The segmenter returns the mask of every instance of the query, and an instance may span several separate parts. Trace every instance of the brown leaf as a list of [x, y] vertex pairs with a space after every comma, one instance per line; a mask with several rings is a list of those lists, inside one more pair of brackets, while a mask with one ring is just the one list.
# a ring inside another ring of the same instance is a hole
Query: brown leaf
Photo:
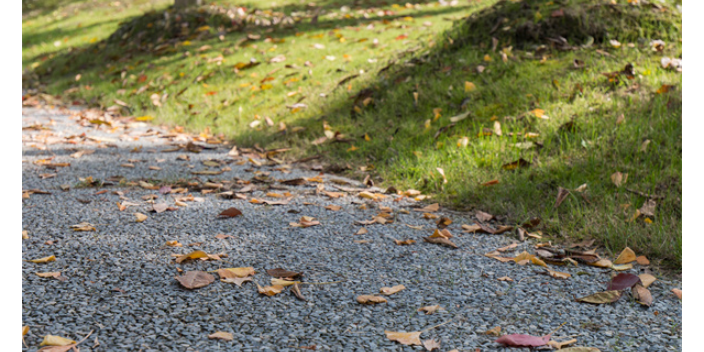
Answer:
[[164, 203], [160, 203], [156, 204], [153, 204], [153, 211], [155, 211], [157, 213], [161, 213], [167, 210], [168, 209], [168, 205]]
[[501, 277], [496, 280], [501, 281], [513, 282], [514, 280], [511, 278], [507, 276], [502, 276], [504, 277]]
[[549, 276], [550, 276], [557, 279], [567, 279], [571, 277], [571, 274], [567, 273], [560, 272], [554, 271], [548, 269], [547, 271]]
[[148, 218], [146, 215], [139, 213], [134, 213], [134, 214], [136, 218], [135, 222], [140, 222], [140, 223], [144, 221]]
[[610, 177], [612, 181], [612, 183], [618, 187], [622, 186], [627, 180], [628, 176], [627, 172], [626, 174], [622, 174], [621, 172], [614, 172]]
[[317, 225], [320, 225], [320, 222], [315, 220], [313, 217], [307, 216], [303, 216], [299, 219], [299, 223], [295, 223], [293, 222], [289, 223], [290, 226], [295, 227], [300, 227], [305, 228]]
[[405, 289], [405, 286], [403, 285], [396, 285], [398, 286], [388, 287], [382, 287], [380, 290], [381, 293], [385, 295], [391, 295]]
[[425, 347], [427, 351], [432, 351], [440, 348], [440, 343], [433, 339], [429, 339], [431, 340], [424, 340], [422, 343], [424, 347]]
[[41, 273], [37, 272], [36, 275], [42, 278], [52, 278], [61, 279], [61, 272], [45, 272]]
[[461, 227], [462, 227], [463, 231], [469, 233], [473, 233], [482, 229], [482, 226], [476, 224], [470, 225], [463, 224]]
[[644, 256], [639, 256], [635, 259], [638, 264], [643, 266], [651, 264], [650, 263], [650, 261]]
[[507, 246], [503, 247], [497, 249], [497, 251], [502, 252], [504, 252], [512, 249], [517, 247], [518, 245], [518, 243], [515, 243], [515, 242]]
[[333, 211], [338, 211], [342, 209], [342, 207], [338, 205], [329, 205], [325, 207], [325, 209]]
[[451, 224], [452, 224], [452, 220], [446, 217], [441, 217], [436, 223], [438, 227], [438, 228], [443, 229]]
[[671, 290], [681, 301], [682, 299], [682, 290], [680, 289], [675, 288]]
[[386, 303], [387, 301], [384, 297], [373, 295], [361, 295], [356, 298], [358, 303], [365, 304], [369, 304]]
[[652, 305], [653, 301], [652, 295], [649, 290], [640, 284], [636, 284], [636, 285], [632, 287], [632, 294], [636, 301], [640, 304], [648, 307]]
[[56, 259], [54, 255], [52, 255], [50, 256], [32, 260], [28, 260], [29, 262], [36, 263], [46, 263], [55, 261]]
[[281, 292], [284, 288], [283, 286], [277, 285], [262, 287], [258, 284], [256, 284], [258, 289], [259, 293], [264, 295], [271, 296], [275, 295]]
[[499, 326], [498, 326], [486, 331], [484, 334], [488, 335], [497, 336], [497, 337], [501, 335], [501, 330], [503, 329]]
[[425, 306], [418, 309], [417, 311], [423, 311], [427, 314], [426, 315], [432, 314], [439, 310], [445, 310], [439, 305], [434, 305], [432, 306]]
[[29, 239], [28, 232], [27, 230], [23, 230], [22, 233], [22, 239]]
[[218, 234], [214, 237], [218, 239], [235, 238], [235, 236], [222, 234]]
[[563, 348], [565, 346], [576, 343], [578, 341], [575, 339], [571, 339], [569, 340], [560, 342], [552, 340], [548, 341], [548, 345], [559, 350]]
[[226, 332], [219, 331], [212, 334], [208, 335], [208, 338], [211, 339], [220, 339], [228, 341], [230, 341], [234, 340], [233, 334]]
[[434, 203], [425, 207], [417, 209], [414, 209], [414, 211], [421, 212], [429, 213], [436, 212], [440, 209], [440, 207], [438, 203]]
[[243, 213], [239, 210], [233, 207], [231, 207], [221, 212], [218, 216], [221, 217], [232, 217], [241, 216], [242, 214]]
[[640, 278], [643, 287], [647, 288], [648, 287], [654, 282], [658, 279], [652, 275], [648, 274], [641, 274], [637, 276]]
[[176, 280], [184, 287], [188, 289], [193, 289], [202, 287], [206, 286], [210, 284], [215, 280], [214, 276], [205, 272], [201, 271], [187, 271], [184, 275], [175, 277]]
[[558, 208], [561, 204], [567, 197], [570, 193], [570, 191], [561, 187], [558, 187], [558, 193], [555, 205], [554, 204], [554, 208]]
[[363, 227], [359, 229], [355, 234], [356, 235], [361, 235], [369, 233], [367, 232], [369, 231], [365, 228]]
[[389, 340], [398, 342], [404, 345], [422, 345], [420, 340], [420, 336], [421, 332], [394, 332], [385, 330], [385, 334]]
[[425, 237], [423, 238], [426, 242], [443, 245], [454, 248], [459, 248], [459, 247], [448, 239], [444, 237], [434, 237], [436, 238], [430, 237]]
[[410, 245], [416, 242], [415, 240], [409, 239], [401, 241], [402, 240], [396, 240], [396, 239], [394, 240], [397, 245]]
[[477, 211], [475, 215], [475, 216], [479, 221], [483, 222], [487, 222], [495, 218], [494, 217], [494, 216], [488, 213], [480, 211]]
[[239, 267], [235, 268], [221, 268], [217, 270], [217, 273], [221, 279], [243, 278], [251, 276], [255, 274], [256, 272], [253, 267]]
[[243, 283], [252, 281], [252, 277], [248, 276], [249, 277], [244, 277], [224, 278], [219, 279], [223, 282], [236, 284], [236, 285], [241, 287]]
[[82, 223], [74, 225], [72, 225], [69, 227], [75, 231], [96, 231], [95, 225], [85, 222], [82, 222]]
[[280, 268], [276, 268], [274, 269], [270, 269], [266, 271], [269, 275], [276, 278], [285, 279], [297, 279], [302, 278], [303, 274], [302, 272], [298, 272], [290, 271]]

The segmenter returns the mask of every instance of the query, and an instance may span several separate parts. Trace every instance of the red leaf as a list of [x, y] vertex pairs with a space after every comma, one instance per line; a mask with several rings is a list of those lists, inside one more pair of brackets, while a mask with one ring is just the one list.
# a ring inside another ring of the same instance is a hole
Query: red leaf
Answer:
[[552, 335], [547, 335], [542, 337], [538, 337], [529, 335], [517, 334], [512, 334], [510, 335], [505, 335], [496, 340], [495, 342], [500, 343], [506, 346], [515, 347], [536, 347], [546, 345]]
[[219, 216], [224, 217], [235, 217], [243, 214], [242, 213], [240, 210], [239, 210], [233, 207], [234, 208], [229, 208], [220, 213]]
[[633, 287], [636, 283], [640, 282], [640, 278], [634, 274], [626, 273], [621, 273], [616, 275], [608, 285], [606, 290], [622, 290]]

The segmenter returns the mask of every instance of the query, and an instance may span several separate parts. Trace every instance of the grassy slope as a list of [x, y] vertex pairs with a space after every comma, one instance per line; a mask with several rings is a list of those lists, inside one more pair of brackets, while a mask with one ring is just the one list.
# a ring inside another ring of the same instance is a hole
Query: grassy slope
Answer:
[[[529, 22], [544, 23], [555, 9], [579, 9], [584, 1], [568, 0], [560, 2], [526, 1], [535, 7], [522, 11], [519, 3], [507, 2], [497, 9], [499, 15], [512, 14], [492, 35], [500, 38], [497, 50], [492, 52], [489, 31], [498, 15], [484, 11], [465, 24], [449, 22], [492, 5], [494, 0], [447, 8], [431, 2], [412, 9], [369, 0], [343, 14], [337, 2], [318, 1], [322, 12], [316, 25], [305, 19], [293, 28], [270, 29], [257, 26], [229, 33], [221, 41], [216, 35], [170, 46], [173, 52], [157, 55], [129, 50], [102, 42], [123, 21], [150, 7], [163, 11], [167, 2], [145, 3], [140, 7], [118, 12], [105, 3], [66, 16], [47, 14], [25, 19], [23, 27], [23, 67], [41, 74], [47, 90], [56, 94], [76, 86], [71, 96], [112, 106], [114, 98], [128, 102], [134, 115], [152, 115], [157, 121], [184, 125], [197, 132], [207, 127], [235, 139], [241, 145], [257, 143], [265, 147], [294, 146], [293, 156], [322, 153], [334, 164], [355, 166], [352, 174], [361, 175], [358, 166], [365, 166], [377, 179], [401, 189], [417, 188], [459, 208], [479, 209], [507, 217], [507, 221], [520, 222], [535, 215], [543, 218], [543, 233], [555, 239], [598, 238], [609, 250], [618, 251], [627, 245], [640, 253], [665, 260], [666, 266], [681, 266], [681, 91], [681, 73], [660, 68], [661, 56], [681, 56], [681, 17], [669, 4], [664, 12], [622, 4], [591, 9], [599, 16], [588, 17], [592, 26], [612, 27], [590, 47], [573, 51], [536, 51], [533, 45], [515, 42], [516, 16], [530, 14]], [[650, 224], [642, 218], [632, 222], [627, 221], [646, 199], [625, 189], [664, 195]], [[636, 78], [613, 85], [602, 73], [622, 70], [627, 63], [635, 65]], [[588, 201], [573, 192], [558, 209], [553, 208], [558, 187], [574, 189], [586, 182]], [[372, 91], [373, 102], [351, 117], [352, 96], [364, 88]], [[324, 134], [324, 124], [354, 140], [349, 143], [310, 143]], [[312, 9], [293, 1], [283, 1], [273, 11], [313, 13]], [[522, 157], [532, 163], [531, 168], [513, 173], [500, 166]], [[434, 139], [437, 129], [450, 124], [449, 117], [471, 111], [469, 117]], [[232, 65], [254, 58], [264, 64], [234, 73]], [[609, 178], [616, 171], [628, 173], [628, 181], [619, 188]], [[53, 41], [68, 38], [66, 45], [83, 48], [70, 53], [53, 46]], [[663, 53], [654, 52], [649, 45], [650, 39], [663, 39], [667, 44]], [[495, 121], [500, 122], [503, 136], [484, 136], [483, 128], [493, 129]], [[150, 95], [169, 93], [161, 108], [153, 107]], [[238, 46], [234, 45], [247, 34], [262, 34], [261, 39]], [[542, 148], [521, 149], [514, 146], [525, 141], [541, 142]], [[584, 35], [571, 30], [570, 44], [583, 44]], [[670, 93], [655, 93], [662, 84], [677, 85]], [[550, 119], [536, 119], [530, 111], [541, 108]], [[285, 107], [300, 101], [309, 107], [298, 111]], [[339, 80], [357, 73], [361, 75], [338, 87]], [[515, 46], [504, 63], [500, 50]], [[478, 88], [468, 94], [463, 87], [468, 80]], [[275, 64], [266, 61], [281, 54], [287, 59]], [[607, 44], [610, 38], [624, 43], [619, 49]], [[574, 130], [559, 128], [574, 117]], [[207, 62], [222, 53], [225, 63]], [[574, 59], [585, 61], [585, 68], [574, 68]], [[436, 168], [443, 168], [448, 182], [444, 183]], [[489, 180], [499, 180], [497, 186], [480, 186]], [[399, 62], [379, 73], [392, 58]], [[645, 140], [651, 140], [645, 152], [638, 151]], [[263, 123], [265, 115], [275, 122], [271, 127]], [[380, 17], [379, 8], [395, 13]], [[457, 146], [462, 137], [467, 137], [467, 146]], [[261, 122], [253, 128], [248, 126], [259, 116]], [[626, 121], [617, 125], [616, 120], [622, 113]], [[281, 121], [287, 125], [286, 132], [279, 132]], [[81, 22], [83, 30], [70, 34]], [[485, 66], [484, 72], [476, 73], [477, 65]], [[266, 10], [270, 2], [256, 4]], [[197, 76], [208, 77], [194, 85]], [[287, 64], [296, 64], [296, 69], [283, 68]], [[188, 87], [178, 99], [174, 94]], [[443, 109], [435, 120], [435, 108]], [[205, 44], [212, 48], [197, 52]], [[81, 73], [80, 86], [74, 78]]]

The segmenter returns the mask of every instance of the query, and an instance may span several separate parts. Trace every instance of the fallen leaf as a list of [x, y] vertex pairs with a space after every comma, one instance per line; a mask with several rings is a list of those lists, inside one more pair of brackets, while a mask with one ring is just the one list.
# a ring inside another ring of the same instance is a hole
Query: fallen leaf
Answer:
[[43, 278], [53, 278], [60, 279], [61, 277], [61, 272], [45, 272], [41, 273], [37, 272], [36, 275]]
[[607, 287], [607, 290], [612, 291], [618, 291], [630, 288], [636, 284], [640, 282], [640, 278], [634, 274], [626, 273], [620, 273], [612, 278], [610, 282]]
[[405, 286], [403, 285], [396, 285], [398, 286], [388, 287], [382, 287], [379, 292], [385, 295], [391, 295], [405, 289]]
[[571, 277], [571, 274], [567, 273], [553, 271], [548, 269], [547, 271], [549, 275], [550, 276], [557, 279], [567, 279]]
[[576, 343], [578, 341], [575, 339], [571, 339], [569, 340], [558, 342], [559, 341], [550, 340], [548, 343], [550, 346], [559, 350], [563, 348], [565, 346]]
[[157, 213], [161, 213], [167, 210], [168, 209], [168, 205], [164, 203], [156, 203], [158, 204], [153, 204], [152, 209]]
[[497, 336], [497, 337], [501, 335], [501, 330], [503, 329], [499, 326], [497, 326], [484, 332], [484, 334], [488, 335]]
[[307, 216], [303, 216], [299, 219], [299, 223], [295, 223], [293, 222], [289, 223], [290, 226], [295, 227], [300, 227], [305, 228], [317, 225], [320, 225], [320, 222], [315, 220], [313, 217]]
[[622, 174], [621, 172], [614, 172], [610, 177], [612, 181], [612, 183], [618, 187], [619, 187], [627, 181], [628, 176], [627, 172], [626, 174]]
[[221, 217], [230, 217], [230, 218], [243, 215], [241, 214], [243, 213], [239, 210], [233, 207], [231, 207], [221, 212], [218, 216]]
[[598, 267], [607, 268], [611, 268], [613, 265], [611, 261], [607, 259], [603, 258], [601, 258], [594, 262], [587, 262], [587, 265]]
[[482, 228], [481, 226], [476, 224], [470, 225], [463, 224], [462, 226], [461, 226], [464, 232], [473, 233], [477, 231], [482, 230]]
[[652, 296], [649, 290], [642, 285], [638, 284], [632, 287], [632, 294], [635, 300], [640, 304], [648, 307], [652, 305], [653, 300]]
[[244, 282], [252, 281], [252, 277], [235, 277], [233, 278], [221, 278], [221, 281], [227, 283], [231, 283], [236, 284], [236, 285], [241, 287]]
[[437, 212], [440, 208], [440, 207], [438, 203], [434, 203], [425, 207], [417, 209], [414, 209], [414, 211], [428, 213]]
[[165, 246], [174, 247], [182, 247], [183, 245], [179, 242], [176, 240], [172, 241], [167, 241], [165, 244]]
[[550, 335], [539, 337], [529, 335], [517, 334], [511, 334], [502, 336], [494, 342], [500, 343], [506, 346], [515, 347], [536, 347], [546, 345], [549, 339], [550, 339]]
[[626, 247], [620, 254], [617, 258], [613, 263], [616, 264], [624, 264], [632, 262], [636, 260], [636, 256], [633, 250], [632, 250], [628, 247]]
[[230, 341], [234, 340], [233, 334], [226, 332], [218, 331], [214, 333], [209, 335], [208, 336], [209, 339], [220, 339], [228, 341]]
[[276, 278], [272, 278], [271, 281], [272, 286], [281, 286], [285, 287], [294, 285], [299, 284], [302, 282], [300, 281], [292, 281], [281, 279]]
[[29, 262], [36, 263], [46, 263], [55, 261], [56, 259], [54, 255], [50, 255], [52, 256], [44, 257], [39, 259], [29, 260]]
[[387, 301], [384, 297], [373, 295], [361, 295], [356, 298], [356, 299], [358, 303], [365, 304], [369, 304], [386, 303]]
[[426, 242], [443, 245], [454, 248], [459, 248], [458, 246], [448, 239], [444, 237], [436, 237], [428, 236], [430, 237], [425, 237], [423, 238]]
[[258, 284], [256, 284], [258, 289], [258, 293], [268, 296], [273, 296], [281, 292], [284, 288], [283, 286], [277, 285], [262, 287]]
[[146, 215], [139, 213], [134, 213], [134, 214], [136, 218], [135, 222], [140, 222], [140, 223], [144, 221], [148, 218]]
[[657, 280], [657, 278], [652, 275], [648, 274], [640, 274], [638, 276], [641, 281], [642, 285], [646, 288], [650, 286], [651, 284]]
[[203, 258], [207, 258], [208, 254], [205, 252], [201, 250], [196, 250], [192, 252], [181, 256], [176, 259], [176, 263], [180, 263], [186, 260], [189, 260]]
[[333, 211], [338, 211], [342, 209], [342, 207], [338, 205], [329, 205], [325, 207], [325, 209]]
[[601, 352], [598, 348], [590, 347], [583, 347], [579, 346], [581, 347], [571, 347], [563, 349], [562, 349], [559, 351], [566, 352]]
[[426, 315], [432, 314], [439, 310], [444, 309], [438, 305], [434, 305], [432, 306], [425, 306], [418, 309], [417, 311], [422, 311], [426, 313]]
[[494, 217], [494, 216], [488, 213], [480, 211], [477, 211], [475, 215], [475, 216], [479, 221], [483, 222], [487, 222], [495, 218]]
[[511, 282], [515, 281], [511, 278], [507, 276], [504, 276], [499, 278], [496, 280], [501, 281]]
[[410, 239], [406, 239], [408, 240], [394, 240], [397, 245], [410, 245], [416, 242], [417, 241]]
[[425, 347], [427, 351], [432, 351], [440, 348], [440, 343], [433, 339], [429, 339], [431, 340], [424, 340], [422, 343], [424, 347]]
[[39, 346], [65, 346], [69, 345], [76, 344], [76, 341], [66, 338], [58, 336], [50, 335], [46, 335], [43, 340], [40, 344]]
[[27, 230], [23, 230], [22, 233], [22, 239], [29, 239], [28, 232]]
[[502, 169], [510, 171], [517, 170], [522, 168], [526, 168], [530, 167], [531, 163], [522, 158], [519, 159], [519, 160], [502, 165]]
[[577, 303], [578, 302], [597, 304], [606, 304], [616, 302], [621, 296], [621, 291], [609, 291], [601, 292], [590, 295], [580, 298], [576, 299]]
[[22, 336], [26, 336], [24, 335], [28, 334], [30, 327], [28, 326], [23, 326], [22, 329]]
[[394, 332], [385, 330], [385, 333], [388, 339], [392, 341], [395, 341], [404, 345], [422, 345], [420, 340], [420, 336], [421, 332]]
[[497, 251], [502, 252], [504, 252], [512, 249], [517, 247], [518, 245], [518, 243], [515, 243], [515, 242], [507, 246], [503, 247], [497, 249]]
[[650, 261], [644, 256], [639, 256], [635, 259], [638, 264], [643, 266], [651, 264], [650, 263]]
[[180, 276], [176, 276], [175, 279], [184, 287], [188, 289], [193, 289], [202, 287], [206, 286], [210, 284], [215, 280], [214, 276], [205, 272], [201, 271], [187, 271], [184, 275]]
[[682, 290], [680, 289], [675, 288], [671, 290], [678, 298], [678, 299], [682, 300]]
[[355, 234], [356, 235], [360, 235], [367, 234], [368, 232], [368, 230], [364, 227], [360, 228]]
[[657, 204], [655, 200], [651, 199], [648, 199], [642, 206], [642, 207], [638, 209], [642, 215], [647, 216], [653, 217], [655, 216], [654, 212]]
[[75, 231], [96, 231], [96, 230], [95, 226], [87, 222], [82, 222], [82, 223], [74, 225], [72, 225], [69, 227]]
[[218, 234], [214, 237], [218, 239], [235, 238], [235, 236], [222, 234]]
[[280, 268], [276, 268], [274, 269], [270, 269], [266, 271], [269, 275], [276, 278], [287, 279], [295, 279], [299, 278], [303, 276], [303, 272], [296, 272], [287, 270]]
[[560, 205], [567, 197], [570, 193], [570, 191], [561, 187], [558, 187], [558, 192], [555, 205], [554, 204], [554, 208], [558, 208]]
[[217, 270], [217, 273], [221, 279], [225, 279], [240, 278], [248, 277], [254, 275], [256, 272], [253, 267], [239, 267], [237, 268], [221, 268]]

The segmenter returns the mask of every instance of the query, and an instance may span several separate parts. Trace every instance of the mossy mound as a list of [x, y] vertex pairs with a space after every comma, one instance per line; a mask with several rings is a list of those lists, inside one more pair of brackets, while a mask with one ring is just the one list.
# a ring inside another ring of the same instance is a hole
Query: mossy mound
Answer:
[[572, 46], [603, 42], [612, 39], [628, 42], [651, 39], [678, 40], [681, 36], [681, 14], [674, 3], [645, 4], [643, 0], [639, 6], [625, 3], [613, 4], [609, 1], [577, 0], [550, 1], [540, 0], [524, 0], [520, 1], [502, 0], [493, 6], [467, 18], [456, 30], [453, 37], [463, 44], [491, 45], [492, 37], [498, 39], [502, 46], [512, 45], [516, 48], [524, 49], [540, 45], [558, 42], [564, 43], [563, 38]]

